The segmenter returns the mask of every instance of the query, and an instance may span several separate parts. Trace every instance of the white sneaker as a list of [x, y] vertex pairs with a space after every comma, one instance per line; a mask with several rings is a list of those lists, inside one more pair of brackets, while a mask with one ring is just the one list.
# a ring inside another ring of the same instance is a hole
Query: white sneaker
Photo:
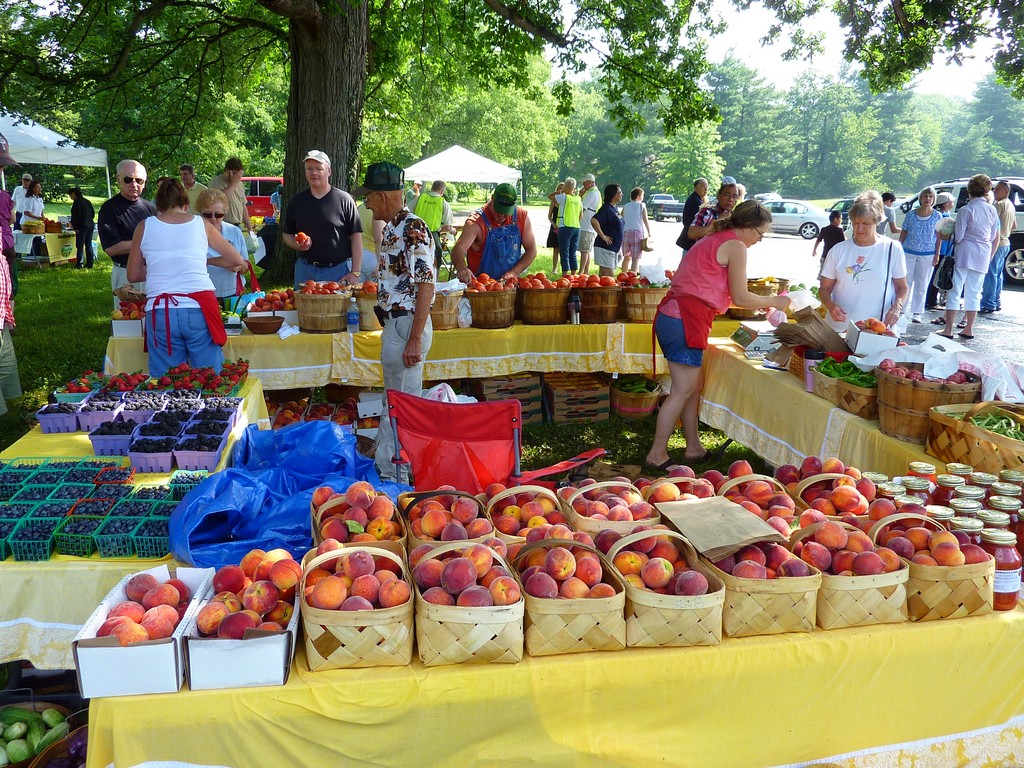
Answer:
[[922, 321], [922, 315], [919, 313], [915, 313], [912, 317], [912, 322], [915, 323], [921, 323]]

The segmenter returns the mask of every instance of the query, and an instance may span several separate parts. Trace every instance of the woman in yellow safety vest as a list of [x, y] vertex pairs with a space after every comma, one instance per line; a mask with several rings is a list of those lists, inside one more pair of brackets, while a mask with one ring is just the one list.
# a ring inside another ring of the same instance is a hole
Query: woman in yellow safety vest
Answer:
[[568, 176], [564, 181], [564, 193], [552, 193], [549, 198], [558, 204], [557, 226], [561, 265], [563, 274], [575, 274], [578, 270], [577, 252], [580, 230], [580, 220], [582, 213], [582, 201], [576, 193], [576, 180]]

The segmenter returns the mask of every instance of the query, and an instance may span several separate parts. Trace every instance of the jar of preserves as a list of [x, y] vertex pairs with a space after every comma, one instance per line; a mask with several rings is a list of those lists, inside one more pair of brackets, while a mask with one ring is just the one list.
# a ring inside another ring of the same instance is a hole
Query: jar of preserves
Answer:
[[983, 509], [978, 513], [978, 518], [984, 525], [986, 529], [1010, 530], [1010, 516], [1003, 512], [995, 511], [988, 509]]
[[947, 506], [937, 505], [926, 505], [926, 512], [927, 516], [939, 523], [948, 529], [950, 520], [954, 517], [954, 513], [953, 509]]
[[950, 530], [955, 533], [959, 531], [963, 533], [967, 538], [967, 543], [981, 545], [981, 535], [984, 525], [980, 520], [972, 518], [954, 516], [950, 521]]
[[992, 485], [991, 489], [993, 497], [998, 496], [1014, 498], [1020, 499], [1024, 490], [1016, 484], [1002, 481], [998, 481]]
[[996, 475], [989, 473], [973, 472], [967, 480], [971, 485], [985, 489], [987, 495], [991, 495], [991, 486], [999, 480]]
[[1018, 524], [1020, 511], [1022, 506], [1022, 502], [1019, 498], [1004, 496], [991, 496], [988, 501], [988, 508], [993, 511], [1007, 514], [1009, 516], [1011, 529], [1015, 530]]
[[932, 502], [931, 488], [930, 481], [920, 476], [908, 476], [904, 478], [903, 485], [905, 489], [905, 495], [915, 496], [919, 499], [921, 504], [927, 504]]
[[986, 489], [982, 487], [971, 485], [963, 485], [954, 489], [953, 499], [959, 498], [972, 500], [980, 502], [984, 501], [987, 495]]
[[946, 505], [954, 495], [954, 490], [958, 487], [965, 485], [965, 478], [956, 475], [946, 474], [941, 474], [937, 476], [936, 487], [932, 494], [932, 499], [935, 504]]
[[901, 484], [893, 482], [887, 482], [877, 486], [876, 491], [876, 496], [893, 500], [898, 496], [904, 495], [906, 491], [905, 487]]
[[1001, 530], [985, 529], [982, 533], [982, 547], [995, 558], [994, 591], [994, 610], [1012, 610], [1017, 606], [1021, 584], [1022, 559], [1016, 548], [1016, 538], [1013, 533]]
[[[917, 496], [903, 494], [892, 499], [898, 511], [909, 505], [915, 505], [923, 509], [926, 507], [927, 502], [923, 501]], [[909, 511], [920, 513], [920, 510], [903, 510], [904, 512]]]
[[936, 469], [934, 465], [930, 463], [922, 461], [914, 461], [909, 463], [908, 472], [909, 476], [925, 478], [932, 483], [936, 483]]
[[1008, 469], [1000, 470], [999, 477], [1002, 482], [1012, 483], [1020, 487], [1024, 488], [1024, 470]]
[[956, 475], [967, 478], [974, 472], [973, 466], [960, 463], [948, 463], [946, 466], [946, 473]]
[[970, 499], [954, 498], [950, 500], [949, 505], [954, 511], [955, 516], [960, 517], [977, 518], [979, 513], [983, 508], [981, 502]]
[[862, 478], [867, 479], [874, 483], [877, 486], [887, 482], [890, 478], [883, 473], [867, 471], [862, 472]]

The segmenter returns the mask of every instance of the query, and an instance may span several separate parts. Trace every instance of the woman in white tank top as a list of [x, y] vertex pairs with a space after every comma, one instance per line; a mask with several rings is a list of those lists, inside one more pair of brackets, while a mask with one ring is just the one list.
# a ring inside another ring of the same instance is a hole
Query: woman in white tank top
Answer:
[[[223, 345], [226, 339], [212, 282], [206, 267], [211, 264], [237, 272], [245, 269], [245, 262], [239, 252], [210, 225], [190, 212], [190, 201], [179, 180], [171, 178], [160, 184], [155, 201], [159, 214], [139, 223], [133, 237], [127, 268], [128, 278], [133, 282], [146, 281], [149, 374], [158, 378], [180, 363], [187, 362], [194, 367], [213, 367], [218, 373], [223, 365]], [[207, 259], [209, 248], [220, 254], [219, 258]]]

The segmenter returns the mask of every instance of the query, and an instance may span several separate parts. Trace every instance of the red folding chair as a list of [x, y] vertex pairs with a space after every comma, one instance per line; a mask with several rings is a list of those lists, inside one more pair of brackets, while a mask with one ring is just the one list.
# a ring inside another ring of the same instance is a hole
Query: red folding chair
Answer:
[[517, 485], [528, 483], [554, 488], [556, 481], [542, 481], [537, 478], [579, 470], [606, 453], [603, 448], [593, 449], [568, 460], [541, 469], [523, 473], [520, 467], [521, 443], [521, 405], [516, 399], [488, 402], [461, 404], [442, 403], [398, 391], [387, 390], [388, 414], [395, 439], [394, 464], [409, 464], [416, 490], [431, 490], [447, 484], [474, 494], [483, 492], [490, 484]]

